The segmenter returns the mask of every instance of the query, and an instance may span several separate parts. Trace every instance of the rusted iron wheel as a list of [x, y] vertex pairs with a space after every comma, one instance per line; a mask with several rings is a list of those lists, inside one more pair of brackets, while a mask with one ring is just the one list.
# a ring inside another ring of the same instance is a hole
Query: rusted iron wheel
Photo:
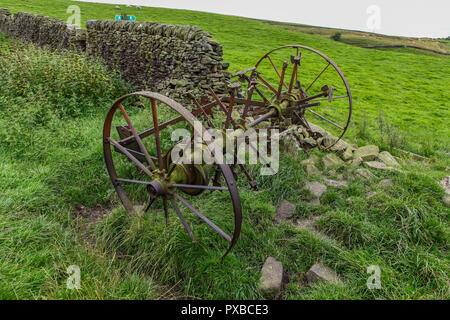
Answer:
[[[171, 151], [174, 146], [170, 140], [171, 132], [175, 127], [188, 129], [202, 137], [201, 143], [206, 146], [214, 140], [193, 114], [172, 99], [157, 93], [143, 91], [129, 94], [118, 99], [109, 110], [104, 124], [103, 139], [104, 158], [109, 175], [115, 189], [124, 207], [132, 215], [139, 205], [147, 213], [156, 200], [162, 200], [167, 224], [169, 219], [169, 204], [182, 223], [193, 242], [197, 241], [191, 228], [185, 219], [181, 208], [194, 214], [230, 243], [224, 257], [233, 249], [240, 235], [242, 219], [242, 208], [236, 182], [228, 165], [224, 164], [223, 155], [215, 150], [213, 154], [214, 162], [211, 166], [174, 164], [171, 158]], [[197, 196], [201, 193], [206, 191], [213, 192], [224, 192], [229, 195], [229, 208], [234, 212], [223, 212], [223, 215], [229, 215], [230, 221], [224, 230], [199, 210], [187, 200], [185, 194], [191, 197]], [[210, 185], [209, 172], [218, 172], [223, 178], [220, 185]], [[148, 109], [142, 101], [130, 104], [130, 100], [148, 99], [149, 105]], [[148, 197], [148, 204], [144, 202]], [[139, 122], [143, 128], [138, 127]]]
[[[291, 117], [297, 123], [310, 130], [309, 121], [323, 128], [337, 137], [334, 143], [326, 148], [330, 148], [339, 142], [349, 127], [352, 111], [352, 95], [347, 81], [341, 70], [334, 61], [319, 51], [302, 45], [288, 45], [272, 50], [263, 56], [257, 63], [254, 68], [249, 69], [239, 76], [248, 83], [247, 100], [258, 100], [265, 103], [265, 107], [248, 110], [242, 117], [252, 116], [256, 118], [260, 115], [266, 114], [274, 103], [282, 104], [283, 99], [291, 101], [296, 107], [290, 107], [292, 111]], [[282, 131], [284, 123], [281, 121], [273, 125]]]

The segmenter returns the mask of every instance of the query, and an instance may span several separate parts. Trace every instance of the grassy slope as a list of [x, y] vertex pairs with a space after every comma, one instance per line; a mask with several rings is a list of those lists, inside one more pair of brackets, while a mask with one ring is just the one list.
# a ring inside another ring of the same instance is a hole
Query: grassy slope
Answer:
[[[363, 122], [361, 107], [366, 106], [370, 133], [365, 139], [376, 139], [376, 118], [381, 107], [394, 123], [414, 138], [417, 144], [410, 144], [411, 150], [432, 152], [431, 147], [437, 148], [437, 163], [428, 168], [405, 166], [406, 174], [392, 173], [378, 174], [380, 178], [391, 177], [396, 185], [390, 190], [357, 179], [343, 190], [330, 188], [323, 199], [324, 207], [316, 208], [305, 203], [309, 195], [298, 191], [307, 179], [299, 162], [305, 155], [283, 155], [280, 174], [272, 178], [262, 177], [261, 192], [248, 191], [243, 182], [241, 195], [245, 214], [243, 233], [238, 247], [232, 255], [222, 263], [214, 247], [219, 243], [217, 237], [208, 237], [204, 226], [193, 223], [202, 236], [203, 247], [192, 247], [179, 223], [166, 228], [158, 217], [130, 218], [120, 208], [95, 228], [99, 239], [98, 247], [92, 250], [83, 245], [70, 214], [75, 205], [115, 205], [115, 200], [101, 158], [101, 146], [91, 137], [99, 137], [106, 107], [81, 120], [69, 120], [50, 130], [42, 130], [45, 152], [35, 145], [30, 146], [31, 154], [24, 157], [10, 156], [8, 148], [1, 148], [2, 176], [6, 196], [2, 198], [1, 213], [4, 218], [1, 227], [2, 255], [2, 297], [59, 298], [107, 298], [112, 297], [155, 298], [163, 292], [150, 279], [155, 278], [168, 286], [176, 285], [180, 295], [203, 298], [260, 298], [257, 283], [260, 267], [267, 255], [273, 255], [283, 262], [291, 279], [283, 298], [448, 298], [448, 211], [440, 203], [441, 192], [436, 182], [448, 160], [443, 157], [448, 150], [448, 128], [436, 110], [444, 107], [448, 119], [448, 94], [444, 87], [448, 82], [449, 60], [400, 53], [367, 51], [308, 35], [283, 30], [251, 20], [192, 12], [148, 8], [134, 13], [132, 9], [127, 12], [151, 20], [169, 23], [196, 24], [211, 32], [224, 46], [226, 58], [235, 70], [250, 66], [264, 52], [278, 45], [300, 42], [317, 48], [335, 59], [347, 75], [356, 98], [356, 123]], [[320, 215], [319, 228], [336, 241], [325, 240], [308, 231], [296, 231], [290, 224], [272, 225], [274, 207], [282, 197], [297, 204], [296, 217]], [[337, 270], [345, 280], [344, 286], [322, 284], [306, 290], [301, 284], [302, 274], [317, 260], [321, 260]], [[4, 5], [16, 11], [31, 11], [63, 18], [69, 1], [24, 1], [19, 3], [6, 0]], [[65, 268], [70, 264], [79, 264], [85, 273], [82, 291], [74, 293], [65, 289]], [[367, 291], [365, 267], [375, 263], [382, 268], [383, 290]], [[83, 20], [91, 18], [110, 18], [115, 12], [111, 7], [98, 4], [76, 3], [91, 16], [83, 15]], [[220, 197], [200, 197], [200, 201], [212, 208], [211, 217], [219, 218], [222, 204]], [[365, 201], [365, 193], [378, 189], [377, 197]], [[124, 259], [116, 259], [101, 249], [104, 244], [111, 253], [120, 254]], [[419, 126], [419, 121], [431, 125], [436, 131], [430, 132]], [[351, 133], [353, 138], [361, 139], [356, 125]], [[413, 75], [428, 74], [428, 79], [417, 79]], [[419, 116], [414, 123], [411, 111]], [[422, 106], [433, 105], [427, 112]], [[247, 38], [255, 38], [249, 45]]]
[[[349, 81], [354, 98], [354, 108], [353, 127], [349, 134], [354, 137], [362, 124], [365, 112], [368, 120], [371, 139], [376, 139], [378, 125], [376, 120], [381, 110], [400, 130], [406, 131], [408, 138], [407, 148], [430, 156], [438, 150], [442, 155], [450, 149], [449, 143], [450, 129], [444, 120], [450, 117], [449, 103], [450, 95], [448, 88], [450, 81], [450, 57], [435, 57], [384, 51], [373, 51], [335, 42], [331, 40], [266, 24], [260, 21], [235, 17], [181, 10], [169, 10], [157, 8], [150, 8], [139, 11], [134, 8], [126, 8], [127, 13], [135, 15], [138, 21], [154, 21], [173, 24], [190, 24], [197, 25], [210, 32], [223, 45], [225, 58], [230, 62], [232, 71], [240, 70], [255, 64], [264, 53], [278, 46], [299, 43], [320, 50], [337, 62]], [[10, 8], [13, 12], [28, 11], [44, 14], [66, 20], [69, 15], [66, 11], [67, 6], [74, 3], [80, 6], [82, 25], [88, 19], [112, 19], [117, 12], [112, 5], [85, 3], [66, 1], [21, 1], [3, 0], [3, 6]]]

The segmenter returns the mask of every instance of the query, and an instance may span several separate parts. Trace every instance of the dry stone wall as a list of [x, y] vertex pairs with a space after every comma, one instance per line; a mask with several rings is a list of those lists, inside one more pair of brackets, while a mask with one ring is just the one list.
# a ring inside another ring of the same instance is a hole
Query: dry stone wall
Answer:
[[222, 57], [223, 53], [221, 45], [212, 38], [210, 34], [197, 27], [159, 24], [151, 22], [109, 21], [91, 20], [87, 22], [87, 30], [82, 30], [74, 25], [69, 25], [62, 21], [37, 14], [21, 12], [13, 15], [6, 9], [0, 9], [0, 32], [24, 42], [30, 42], [53, 49], [72, 49], [85, 51], [87, 55], [103, 58], [109, 67], [119, 68], [124, 79], [133, 83], [140, 89], [156, 91], [177, 99], [184, 99], [183, 93], [190, 91], [199, 96], [205, 94], [210, 86], [218, 93], [224, 92], [226, 82], [229, 78], [228, 64], [224, 62]]
[[7, 9], [0, 9], [0, 30], [4, 33], [20, 41], [34, 43], [41, 46], [46, 46], [52, 49], [77, 49], [84, 50], [85, 42], [85, 32], [75, 25], [69, 25], [62, 21], [44, 16], [31, 13], [20, 12], [12, 16]]
[[209, 87], [219, 92], [224, 90], [227, 78], [226, 65], [223, 61], [221, 45], [212, 38], [210, 34], [196, 27], [188, 26], [167, 25], [149, 22], [140, 23], [125, 21], [100, 21], [92, 20], [87, 22], [87, 54], [94, 56], [102, 57], [111, 67], [115, 66], [119, 68], [126, 79], [138, 85], [170, 96], [181, 97], [182, 93], [191, 90], [204, 94]]

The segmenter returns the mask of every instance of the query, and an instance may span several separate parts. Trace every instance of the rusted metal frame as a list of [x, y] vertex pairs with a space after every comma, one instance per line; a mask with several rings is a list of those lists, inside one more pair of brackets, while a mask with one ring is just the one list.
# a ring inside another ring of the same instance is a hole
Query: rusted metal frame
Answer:
[[230, 101], [228, 107], [228, 111], [225, 123], [225, 129], [228, 129], [229, 125], [232, 120], [232, 113], [234, 104], [235, 94], [235, 90], [233, 90], [230, 97]]
[[[250, 106], [263, 107], [264, 107], [267, 105], [263, 102], [255, 100], [251, 100], [250, 102]], [[245, 99], [236, 97], [234, 99], [234, 103], [240, 105], [238, 104], [243, 104], [247, 103], [248, 99], [249, 98]], [[222, 102], [228, 103], [230, 102], [230, 98], [227, 96], [223, 97], [221, 99]]]
[[307, 88], [305, 91], [306, 93], [318, 79], [327, 69], [331, 64], [329, 61], [327, 65], [320, 73], [312, 82]]
[[252, 84], [248, 90], [248, 97], [245, 103], [244, 109], [243, 111], [242, 118], [245, 119], [247, 118], [248, 110], [248, 109], [250, 105], [252, 100], [251, 99], [253, 95], [255, 88], [254, 83], [253, 86]]
[[287, 89], [287, 85], [284, 83], [285, 73], [288, 66], [288, 62], [284, 62], [282, 72], [280, 78], [280, 82], [277, 93], [277, 97], [280, 98], [283, 86], [283, 83]]
[[337, 124], [321, 115], [309, 109], [305, 109], [308, 111], [314, 114], [323, 120], [333, 125], [341, 130], [344, 130], [344, 128], [343, 128]]
[[[350, 97], [347, 95], [344, 96], [336, 96], [332, 97], [332, 100], [337, 99], [341, 99]], [[329, 100], [329, 98], [321, 98], [319, 99], [313, 99], [308, 101], [320, 101]]]
[[[184, 116], [179, 116], [163, 123], [158, 127], [161, 131], [169, 126], [173, 125], [185, 120]], [[140, 138], [144, 138], [154, 133], [155, 128], [151, 128], [139, 133]], [[126, 145], [130, 143], [134, 142], [134, 138], [135, 137], [131, 136], [130, 137], [123, 139], [119, 140], [122, 145]], [[212, 108], [218, 104], [214, 101], [207, 105], [203, 106], [203, 108], [206, 112], [208, 111]], [[197, 116], [202, 112], [199, 110], [195, 110], [191, 112], [193, 116]]]
[[151, 178], [152, 174], [148, 169], [147, 167], [134, 157], [131, 153], [126, 150], [126, 148], [121, 145], [116, 141], [113, 138], [109, 137], [108, 140], [110, 143], [116, 147], [124, 154], [139, 168], [143, 171], [149, 176], [150, 176]]
[[276, 115], [278, 111], [274, 109], [264, 115], [260, 117], [248, 125], [248, 127], [253, 127], [262, 122]]
[[256, 78], [257, 71], [253, 71], [252, 75], [252, 80], [246, 75], [241, 76], [249, 83], [249, 85], [254, 85], [254, 90], [259, 94], [264, 101], [264, 106], [270, 102], [259, 89], [256, 85], [257, 84], [253, 79]]
[[288, 92], [290, 95], [292, 92], [292, 91], [294, 83], [294, 79], [296, 78], [298, 70], [298, 63], [297, 60], [294, 64], [293, 70], [289, 87]]
[[182, 223], [184, 227], [191, 239], [193, 243], [197, 243], [197, 241], [191, 229], [184, 218], [180, 210], [173, 199], [170, 199], [171, 204], [173, 209], [174, 209]]
[[144, 153], [146, 159], [152, 169], [155, 171], [156, 167], [151, 158], [141, 139], [138, 134], [131, 121], [122, 104], [119, 103], [118, 105], [129, 127], [129, 128], [133, 135], [140, 148], [142, 153]]
[[203, 107], [193, 95], [192, 94], [191, 99], [192, 99], [194, 103], [204, 116], [205, 120], [207, 123], [211, 128], [215, 128], [214, 124], [213, 124], [208, 115]]
[[155, 138], [157, 149], [158, 160], [159, 166], [159, 170], [162, 171], [163, 169], [163, 164], [161, 146], [159, 131], [158, 120], [157, 116], [156, 103], [155, 99], [151, 99], [152, 107], [152, 112], [153, 120], [155, 131]]
[[177, 199], [181, 202], [190, 210], [211, 227], [217, 232], [225, 239], [230, 242], [232, 241], [232, 238], [221, 229], [219, 227], [197, 210], [188, 202], [183, 198], [177, 194], [175, 192], [174, 197]]
[[[301, 48], [312, 52], [320, 56], [325, 60], [332, 65], [339, 75], [344, 84], [345, 85], [349, 101], [349, 115], [344, 129], [341, 134], [338, 138], [335, 143], [339, 142], [345, 133], [350, 123], [352, 112], [352, 97], [350, 89], [347, 81], [345, 77], [340, 69], [333, 60], [332, 60], [327, 56], [321, 52], [317, 50], [310, 47], [299, 45], [294, 46], [288, 45], [274, 49], [269, 52], [258, 61], [255, 66], [255, 72], [259, 66], [266, 56], [272, 53], [283, 49], [295, 47], [296, 48]], [[329, 147], [328, 149], [332, 146]]]
[[[302, 104], [309, 101], [313, 100], [315, 101], [319, 101], [321, 100], [316, 100], [314, 99], [319, 98], [327, 95], [327, 92], [323, 92], [316, 95], [307, 97], [307, 98], [302, 99], [298, 101], [297, 100], [297, 104]], [[327, 98], [322, 99], [325, 100], [329, 98]]]
[[164, 196], [163, 198], [163, 205], [165, 217], [166, 223], [166, 225], [169, 225], [169, 221], [168, 208], [167, 200]]
[[280, 85], [284, 85], [287, 90], [288, 88], [285, 82], [284, 81], [284, 76], [280, 75], [280, 74], [274, 63], [269, 55], [267, 55], [268, 60], [269, 60], [276, 72], [281, 81], [280, 80]]
[[265, 86], [275, 94], [278, 95], [278, 91], [271, 86], [266, 80], [262, 78], [260, 74], [258, 74], [258, 78], [263, 84]]
[[296, 110], [300, 108], [304, 108], [304, 109], [313, 107], [320, 106], [320, 104], [318, 101], [317, 103], [307, 104], [296, 105], [296, 106], [286, 108], [286, 111]]
[[[210, 88], [209, 89], [209, 90], [211, 94], [216, 101], [219, 105], [221, 109], [225, 114], [226, 115], [228, 115], [228, 111], [214, 91]], [[237, 127], [237, 125], [235, 121], [231, 117], [231, 120], [230, 120], [233, 125], [233, 127]]]

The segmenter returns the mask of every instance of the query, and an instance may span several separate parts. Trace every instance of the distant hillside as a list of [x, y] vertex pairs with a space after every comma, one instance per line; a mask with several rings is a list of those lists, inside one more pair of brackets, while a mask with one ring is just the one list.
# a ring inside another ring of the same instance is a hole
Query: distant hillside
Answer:
[[[284, 28], [288, 30], [297, 31], [323, 37], [330, 38], [337, 33], [341, 34], [341, 42], [360, 47], [368, 47], [405, 46], [418, 50], [423, 49], [428, 51], [432, 51], [443, 54], [450, 54], [450, 41], [441, 39], [404, 37], [398, 36], [390, 36], [381, 34], [359, 31], [314, 26], [299, 24], [287, 23], [263, 20], [264, 23]], [[410, 52], [412, 50], [406, 50]]]

